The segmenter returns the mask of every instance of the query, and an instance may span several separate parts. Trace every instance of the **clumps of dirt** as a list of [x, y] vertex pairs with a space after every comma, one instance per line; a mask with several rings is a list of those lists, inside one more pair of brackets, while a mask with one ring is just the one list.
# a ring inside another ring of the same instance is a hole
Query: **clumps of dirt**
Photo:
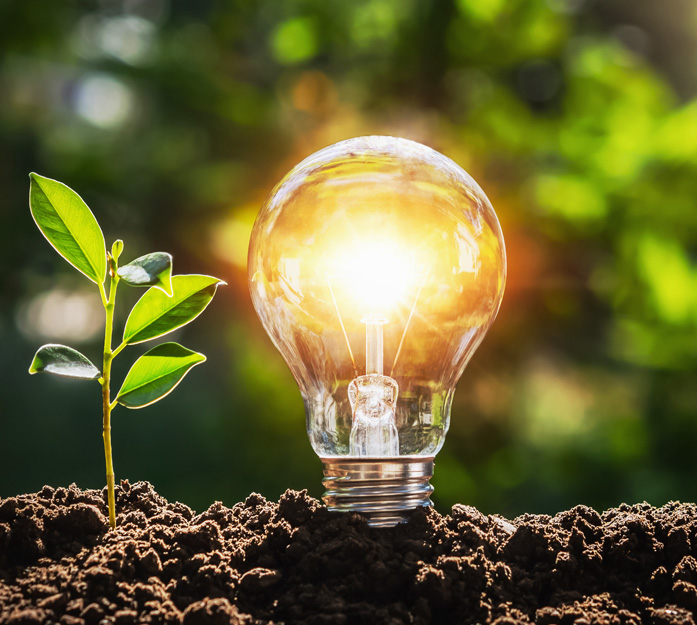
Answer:
[[136, 623], [181, 623], [185, 625], [281, 625], [365, 625], [497, 623], [656, 625], [694, 624], [697, 607], [697, 505], [672, 503], [658, 509], [646, 504], [623, 506], [600, 514], [583, 505], [554, 516], [524, 515], [512, 521], [495, 516], [485, 516], [472, 507], [456, 505], [447, 517], [427, 508], [414, 511], [408, 523], [389, 529], [372, 529], [359, 515], [332, 513], [304, 492], [287, 491], [276, 504], [254, 494], [230, 509], [217, 502], [199, 516], [184, 504], [167, 502], [148, 484], [122, 482], [117, 491], [118, 528], [108, 532], [104, 491], [44, 487], [39, 493], [0, 500], [0, 624], [128, 625]]

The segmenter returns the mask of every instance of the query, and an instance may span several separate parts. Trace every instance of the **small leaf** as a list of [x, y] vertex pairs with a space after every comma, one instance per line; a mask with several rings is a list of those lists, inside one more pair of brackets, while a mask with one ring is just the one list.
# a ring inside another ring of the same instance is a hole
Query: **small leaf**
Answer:
[[153, 286], [160, 289], [170, 297], [172, 296], [172, 256], [164, 252], [156, 252], [142, 256], [119, 268], [118, 273], [119, 277], [126, 283], [132, 286]]
[[117, 238], [112, 245], [111, 252], [111, 256], [117, 261], [120, 256], [124, 247], [123, 241]]
[[126, 407], [134, 409], [144, 407], [161, 399], [170, 393], [179, 383], [192, 367], [205, 361], [206, 357], [202, 354], [190, 350], [174, 342], [168, 342], [154, 347], [139, 358], [130, 369], [116, 398], [117, 402]]
[[89, 359], [79, 352], [67, 346], [56, 344], [48, 344], [41, 347], [37, 352], [29, 369], [30, 374], [44, 372], [62, 376], [83, 379], [96, 379], [100, 377], [100, 372]]
[[124, 343], [134, 344], [146, 341], [166, 334], [192, 321], [205, 309], [216, 292], [217, 286], [225, 283], [214, 277], [201, 275], [177, 275], [172, 278], [173, 295], [169, 297], [157, 288], [150, 288], [135, 305], [126, 322], [123, 338]]
[[94, 216], [80, 196], [67, 186], [57, 181], [31, 173], [30, 178], [30, 210], [37, 225], [51, 245], [71, 264], [91, 280], [101, 285], [105, 281], [106, 267], [106, 248], [103, 234]]

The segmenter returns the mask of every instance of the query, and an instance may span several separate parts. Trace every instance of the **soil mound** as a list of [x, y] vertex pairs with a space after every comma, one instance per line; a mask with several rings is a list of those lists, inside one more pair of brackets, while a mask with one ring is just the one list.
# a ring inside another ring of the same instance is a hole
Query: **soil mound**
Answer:
[[276, 504], [254, 494], [230, 509], [217, 502], [199, 516], [182, 503], [168, 503], [147, 483], [122, 482], [117, 491], [118, 528], [108, 532], [104, 491], [44, 487], [39, 493], [0, 499], [0, 624], [130, 625], [134, 623], [233, 624], [380, 625], [417, 624], [514, 623], [694, 625], [697, 606], [697, 505], [672, 503], [658, 509], [646, 504], [619, 507], [600, 514], [581, 505], [555, 516], [525, 515], [511, 521], [458, 504], [447, 517], [427, 508], [414, 511], [408, 523], [389, 529], [371, 529], [359, 515], [332, 513], [304, 492], [287, 491]]

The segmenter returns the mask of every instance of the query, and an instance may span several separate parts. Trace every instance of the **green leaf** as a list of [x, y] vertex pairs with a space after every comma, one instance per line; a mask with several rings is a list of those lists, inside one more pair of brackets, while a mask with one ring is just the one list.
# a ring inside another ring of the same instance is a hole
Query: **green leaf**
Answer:
[[130, 369], [116, 398], [117, 402], [124, 406], [132, 409], [145, 407], [161, 399], [170, 393], [179, 383], [192, 367], [205, 361], [206, 357], [202, 354], [190, 350], [174, 342], [169, 342], [154, 347], [139, 358]]
[[100, 377], [100, 372], [90, 360], [82, 354], [70, 347], [58, 344], [46, 344], [40, 348], [35, 355], [29, 370], [30, 374], [44, 372], [66, 377], [85, 379], [96, 379]]
[[169, 297], [157, 288], [151, 288], [141, 297], [132, 310], [126, 322], [123, 338], [124, 343], [134, 344], [146, 341], [166, 334], [192, 321], [204, 310], [216, 292], [217, 286], [225, 283], [214, 277], [202, 275], [177, 275], [172, 278], [173, 295]]
[[170, 297], [172, 296], [172, 256], [164, 252], [156, 252], [142, 256], [119, 268], [117, 273], [124, 282], [132, 286], [153, 286], [160, 289]]
[[101, 285], [105, 281], [106, 267], [106, 248], [103, 234], [93, 214], [77, 193], [60, 182], [31, 173], [30, 194], [30, 210], [37, 225], [51, 245], [71, 264], [91, 280]]
[[123, 240], [118, 239], [113, 242], [111, 250], [111, 256], [117, 261], [120, 256], [124, 247]]

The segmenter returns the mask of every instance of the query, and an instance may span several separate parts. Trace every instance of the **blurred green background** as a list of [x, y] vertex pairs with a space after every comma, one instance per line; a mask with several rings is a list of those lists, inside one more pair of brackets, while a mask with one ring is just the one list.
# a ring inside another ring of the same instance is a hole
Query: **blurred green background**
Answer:
[[[27, 202], [30, 170], [61, 180], [79, 192], [97, 216], [110, 242], [125, 239], [124, 262], [156, 249], [174, 253], [176, 273], [210, 273], [227, 281], [203, 316], [173, 338], [209, 356], [171, 396], [144, 411], [115, 410], [113, 438], [117, 478], [151, 481], [162, 494], [202, 510], [216, 499], [231, 505], [255, 490], [274, 500], [288, 487], [321, 496], [321, 466], [306, 438], [303, 406], [294, 382], [252, 310], [246, 284], [246, 249], [253, 220], [266, 195], [291, 166], [317, 149], [355, 135], [392, 134], [420, 141], [446, 154], [468, 170], [487, 192], [500, 217], [509, 253], [509, 282], [498, 319], [459, 383], [448, 440], [437, 461], [434, 502], [443, 513], [458, 501], [490, 513], [554, 512], [583, 502], [599, 509], [625, 502], [697, 499], [697, 152], [697, 4], [692, 0], [636, 1], [628, 0], [255, 0], [235, 1], [112, 0], [69, 2], [0, 0], [0, 497], [38, 490], [45, 483], [99, 488], [105, 483], [98, 385], [26, 374], [32, 355], [43, 342], [65, 342], [98, 359], [102, 311], [95, 288], [57, 256], [33, 224]], [[131, 347], [114, 364], [119, 381], [139, 352]], [[121, 288], [120, 324], [140, 292]]]

